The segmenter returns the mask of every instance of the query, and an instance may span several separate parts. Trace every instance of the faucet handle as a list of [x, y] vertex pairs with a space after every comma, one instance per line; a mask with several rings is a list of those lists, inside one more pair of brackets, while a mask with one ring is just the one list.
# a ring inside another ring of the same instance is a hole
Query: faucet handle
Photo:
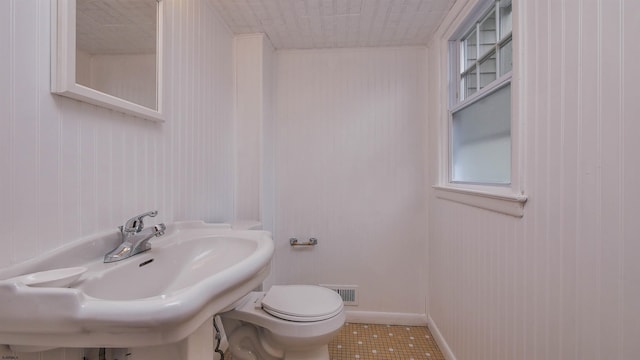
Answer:
[[144, 228], [143, 218], [148, 216], [151, 217], [155, 217], [158, 213], [157, 209], [153, 211], [150, 211], [133, 217], [126, 222], [125, 225], [120, 227], [121, 233], [137, 233], [143, 230]]

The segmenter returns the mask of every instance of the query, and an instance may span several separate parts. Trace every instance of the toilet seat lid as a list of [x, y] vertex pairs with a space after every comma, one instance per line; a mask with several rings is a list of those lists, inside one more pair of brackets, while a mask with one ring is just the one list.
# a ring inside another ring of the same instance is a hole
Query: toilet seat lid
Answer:
[[262, 308], [268, 313], [276, 317], [286, 320], [304, 322], [318, 321], [328, 319], [335, 316], [341, 312], [343, 308], [343, 303], [341, 297], [336, 292], [326, 288], [318, 286], [306, 285], [287, 285], [283, 286], [273, 285], [262, 300]]

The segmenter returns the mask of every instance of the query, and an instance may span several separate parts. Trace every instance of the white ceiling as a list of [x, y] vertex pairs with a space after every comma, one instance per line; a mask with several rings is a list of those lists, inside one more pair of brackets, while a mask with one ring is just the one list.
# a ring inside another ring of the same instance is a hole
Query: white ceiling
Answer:
[[[425, 44], [455, 0], [210, 0], [234, 34], [266, 33], [276, 49], [395, 46]], [[78, 47], [91, 54], [104, 53], [151, 53], [155, 52], [156, 0], [77, 0]]]
[[364, 47], [418, 45], [424, 45], [452, 5], [456, 0], [210, 0], [234, 34], [266, 33], [276, 49], [347, 47]]

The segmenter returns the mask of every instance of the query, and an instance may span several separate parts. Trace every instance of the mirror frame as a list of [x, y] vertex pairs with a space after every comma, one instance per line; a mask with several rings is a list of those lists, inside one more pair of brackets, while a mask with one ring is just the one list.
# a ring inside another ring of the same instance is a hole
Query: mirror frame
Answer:
[[164, 122], [163, 111], [162, 81], [163, 27], [163, 0], [158, 0], [156, 48], [156, 87], [157, 109], [149, 108], [99, 91], [77, 83], [76, 78], [76, 0], [57, 0], [52, 2], [51, 21], [51, 92], [57, 94], [110, 109], [137, 117], [154, 121]]

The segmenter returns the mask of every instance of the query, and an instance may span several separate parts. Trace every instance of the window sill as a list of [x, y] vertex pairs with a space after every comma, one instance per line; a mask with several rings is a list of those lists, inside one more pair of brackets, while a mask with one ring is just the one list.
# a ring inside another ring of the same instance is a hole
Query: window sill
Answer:
[[526, 196], [512, 193], [506, 194], [460, 188], [450, 186], [434, 185], [433, 187], [438, 198], [455, 202], [492, 211], [516, 217], [523, 217], [524, 213], [524, 206], [527, 200]]

